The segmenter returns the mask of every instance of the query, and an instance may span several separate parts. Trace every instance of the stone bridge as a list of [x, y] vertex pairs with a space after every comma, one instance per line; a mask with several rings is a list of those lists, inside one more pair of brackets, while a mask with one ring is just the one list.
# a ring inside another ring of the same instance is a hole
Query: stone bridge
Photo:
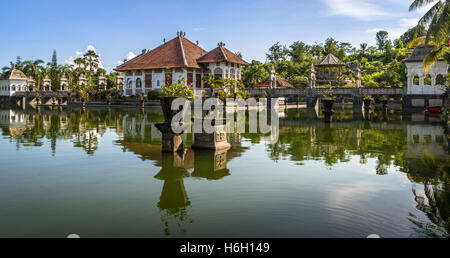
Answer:
[[39, 92], [33, 91], [31, 92], [17, 92], [12, 96], [4, 96], [0, 97], [0, 104], [17, 105], [25, 107], [29, 104], [40, 105], [67, 105], [69, 101], [69, 92], [65, 91], [54, 92], [42, 91]]
[[339, 100], [351, 100], [354, 106], [358, 108], [363, 105], [362, 100], [365, 96], [370, 96], [375, 97], [380, 96], [384, 96], [402, 103], [403, 108], [410, 108], [415, 106], [413, 101], [421, 100], [424, 104], [420, 106], [423, 107], [438, 105], [442, 102], [442, 95], [407, 95], [406, 88], [362, 88], [334, 88], [330, 90], [329, 88], [287, 88], [265, 89], [248, 89], [249, 92], [252, 97], [260, 97], [269, 96], [273, 98], [286, 98], [291, 101], [297, 101], [300, 99], [306, 101], [308, 108], [317, 108], [321, 100], [326, 95], [330, 95], [330, 93]]
[[[330, 89], [326, 88], [279, 88], [275, 89], [250, 89], [249, 91], [251, 95], [257, 97], [257, 96], [261, 97], [265, 94], [275, 97], [300, 98], [319, 98], [330, 93]], [[333, 88], [331, 91], [333, 96], [340, 97], [348, 98], [357, 97], [361, 97], [369, 95], [374, 96], [384, 96], [394, 98], [399, 98], [403, 97], [404, 93], [404, 88]]]

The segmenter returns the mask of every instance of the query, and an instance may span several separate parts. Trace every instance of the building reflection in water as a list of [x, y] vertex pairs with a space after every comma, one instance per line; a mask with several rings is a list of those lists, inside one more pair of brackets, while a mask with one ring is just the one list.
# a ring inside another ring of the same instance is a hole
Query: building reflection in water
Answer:
[[225, 177], [230, 175], [230, 171], [227, 168], [227, 162], [228, 162], [227, 158], [228, 150], [215, 151], [201, 150], [195, 150], [194, 167], [194, 171], [192, 174], [192, 176], [209, 180], [219, 180]]
[[[300, 166], [307, 160], [321, 161], [327, 166], [331, 167], [341, 162], [348, 162], [354, 157], [358, 157], [363, 165], [369, 159], [376, 159], [376, 174], [387, 175], [392, 167], [406, 174], [410, 181], [421, 185], [424, 189], [412, 189], [418, 210], [424, 212], [437, 229], [433, 231], [427, 230], [434, 227], [414, 217], [410, 218], [419, 230], [428, 235], [444, 235], [438, 232], [449, 232], [450, 196], [450, 164], [448, 140], [438, 118], [428, 118], [422, 114], [405, 115], [391, 110], [386, 118], [386, 112], [373, 111], [368, 120], [348, 110], [336, 112], [332, 124], [325, 125], [317, 113], [312, 115], [305, 110], [287, 111], [280, 122], [278, 142], [266, 145], [267, 156], [274, 161], [286, 159]], [[167, 156], [161, 153], [161, 135], [153, 125], [163, 120], [162, 114], [157, 110], [146, 110], [140, 113], [133, 110], [113, 109], [71, 109], [39, 108], [35, 110], [20, 110], [0, 109], [0, 125], [2, 134], [15, 143], [18, 151], [22, 147], [42, 147], [46, 141], [51, 143], [52, 152], [56, 153], [58, 139], [70, 142], [77, 148], [81, 148], [87, 155], [95, 155], [100, 141], [107, 131], [113, 132], [117, 138], [114, 143], [125, 151], [132, 152], [141, 159], [153, 161], [155, 166], [162, 168], [156, 178], [165, 181], [158, 206], [168, 216], [179, 218], [178, 222], [189, 222], [187, 211], [191, 204], [184, 185], [184, 178], [193, 177], [209, 180], [219, 180], [233, 174], [227, 167], [227, 163], [249, 149], [242, 144], [247, 141], [247, 145], [264, 143], [265, 134], [230, 134], [228, 138], [233, 147], [227, 152], [211, 152], [187, 150], [183, 155]], [[187, 133], [185, 140], [188, 146], [193, 143], [193, 136]]]

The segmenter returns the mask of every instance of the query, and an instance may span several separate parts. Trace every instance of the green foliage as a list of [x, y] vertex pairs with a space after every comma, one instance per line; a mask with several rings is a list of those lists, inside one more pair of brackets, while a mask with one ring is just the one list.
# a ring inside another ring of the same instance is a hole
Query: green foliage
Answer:
[[376, 36], [377, 46], [378, 46], [378, 50], [383, 51], [385, 50], [386, 45], [388, 41], [388, 35], [389, 35], [387, 31], [386, 31], [380, 30], [382, 31], [377, 32]]
[[237, 91], [237, 98], [243, 99], [247, 99], [251, 97], [249, 93], [246, 91], [241, 90]]
[[[323, 56], [331, 53], [346, 63], [360, 63], [362, 82], [363, 87], [402, 87], [406, 84], [407, 78], [407, 70], [405, 65], [402, 61], [407, 57], [407, 49], [404, 48], [404, 39], [399, 39], [394, 42], [394, 46], [387, 38], [387, 34], [381, 31], [377, 38], [382, 47], [379, 52], [376, 47], [374, 47], [362, 42], [358, 51], [348, 43], [344, 42], [340, 42], [332, 38], [328, 38], [323, 44], [308, 45], [300, 41], [293, 42], [288, 49], [277, 43], [269, 50], [269, 54], [271, 62], [264, 64], [258, 61], [254, 61], [247, 67], [243, 68], [242, 76], [245, 87], [249, 88], [267, 78], [273, 64], [278, 75], [296, 87], [307, 87], [309, 84], [309, 72], [311, 65], [321, 60]], [[354, 72], [347, 69], [343, 69], [343, 76], [339, 79], [352, 81], [353, 82], [339, 85], [343, 87], [351, 87], [355, 85]], [[271, 58], [274, 56], [281, 56], [284, 58]], [[290, 60], [286, 60], [288, 56]]]
[[261, 81], [269, 76], [269, 73], [265, 67], [261, 62], [254, 60], [253, 60], [249, 66], [244, 68], [243, 69], [242, 75], [243, 83], [247, 88], [253, 87], [254, 84], [261, 82]]
[[147, 98], [149, 100], [158, 100], [161, 96], [162, 95], [160, 91], [150, 91], [149, 93], [148, 91]]
[[178, 83], [173, 83], [173, 84], [166, 86], [162, 87], [162, 96], [167, 97], [171, 97], [190, 98], [194, 98], [194, 93], [186, 84]]
[[223, 101], [224, 101], [228, 98], [232, 98], [233, 96], [231, 94], [227, 94], [224, 90], [219, 90], [218, 93], [218, 98]]
[[368, 96], [364, 96], [363, 100], [367, 100], [374, 101], [374, 98], [370, 95], [366, 95]]
[[289, 51], [286, 46], [281, 45], [278, 41], [277, 43], [270, 47], [269, 49], [269, 53], [266, 55], [267, 57], [271, 62], [275, 62], [286, 61], [287, 58], [289, 54]]

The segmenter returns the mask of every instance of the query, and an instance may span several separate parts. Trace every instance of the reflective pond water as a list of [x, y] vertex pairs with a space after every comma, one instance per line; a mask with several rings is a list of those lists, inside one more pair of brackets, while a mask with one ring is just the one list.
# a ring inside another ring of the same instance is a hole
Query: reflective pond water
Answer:
[[[73, 109], [41, 108], [25, 110], [0, 109], [1, 136], [0, 141], [0, 237], [65, 237], [70, 234], [77, 234], [83, 237], [366, 237], [372, 233], [385, 237], [445, 237], [449, 234], [450, 177], [448, 139], [438, 118], [428, 118], [422, 113], [405, 116], [398, 112], [374, 112], [369, 119], [357, 117], [349, 110], [338, 111], [331, 126], [309, 115], [303, 110], [289, 110], [281, 115], [278, 143], [271, 144], [268, 134], [231, 134], [228, 138], [233, 148], [226, 152], [194, 151], [188, 148], [184, 154], [161, 154], [161, 136], [153, 124], [165, 120], [159, 109]], [[187, 148], [193, 143], [193, 136], [189, 134], [185, 136]]]

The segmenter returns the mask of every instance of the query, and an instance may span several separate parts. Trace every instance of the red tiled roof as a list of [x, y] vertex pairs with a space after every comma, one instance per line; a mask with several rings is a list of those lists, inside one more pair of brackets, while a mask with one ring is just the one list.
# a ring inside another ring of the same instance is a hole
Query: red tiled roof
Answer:
[[206, 51], [182, 36], [179, 36], [149, 52], [140, 55], [122, 65], [117, 67], [115, 71], [123, 71], [147, 69], [183, 68], [201, 68], [195, 60], [206, 53]]
[[220, 46], [215, 49], [211, 51], [199, 58], [197, 60], [198, 63], [210, 63], [223, 62], [227, 62], [241, 65], [248, 66], [249, 64], [233, 53], [224, 47]]
[[[286, 88], [293, 88], [293, 85], [292, 85], [284, 80], [278, 76], [276, 78], [277, 82], [276, 83], [277, 88], [281, 87]], [[255, 85], [255, 88], [269, 88], [270, 84], [270, 75], [269, 77], [265, 79], [261, 82]]]

